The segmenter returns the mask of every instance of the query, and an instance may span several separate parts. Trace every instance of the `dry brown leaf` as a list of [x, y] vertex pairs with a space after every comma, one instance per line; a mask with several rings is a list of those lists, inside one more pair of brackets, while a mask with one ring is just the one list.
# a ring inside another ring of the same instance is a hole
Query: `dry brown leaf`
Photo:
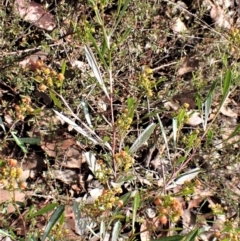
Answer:
[[53, 15], [49, 13], [47, 13], [42, 5], [32, 1], [33, 2], [30, 2], [26, 0], [16, 0], [14, 5], [16, 14], [19, 14], [24, 20], [25, 21], [29, 22], [43, 29], [49, 31], [51, 31], [55, 28], [56, 24], [55, 24]]
[[188, 209], [187, 209], [185, 210], [184, 211], [182, 217], [183, 226], [188, 228], [191, 229], [195, 226], [196, 222], [196, 214], [195, 214]]
[[183, 91], [183, 92], [173, 96], [172, 99], [177, 102], [182, 106], [185, 104], [188, 104], [189, 105], [189, 109], [195, 109], [196, 107], [196, 95], [194, 90], [189, 91], [187, 90]]
[[226, 116], [237, 119], [238, 115], [236, 111], [234, 111], [226, 105], [223, 105], [220, 110], [220, 113]]
[[227, 8], [219, 6], [220, 5], [215, 4], [213, 5], [212, 3], [212, 7], [210, 13], [211, 18], [214, 20], [215, 24], [216, 25], [220, 27], [230, 29], [233, 23], [233, 18], [231, 18], [230, 13]]
[[187, 28], [185, 24], [184, 24], [180, 18], [175, 18], [173, 19], [173, 23], [171, 27], [171, 28], [173, 32], [178, 33], [187, 32]]
[[177, 72], [177, 75], [180, 76], [184, 75], [185, 74], [193, 71], [197, 69], [199, 65], [199, 60], [193, 57], [186, 56], [181, 60], [182, 64], [181, 63], [180, 67]]
[[[9, 202], [13, 201], [12, 200], [12, 195], [9, 191], [0, 189], [0, 203]], [[18, 190], [15, 190], [14, 193], [14, 200], [19, 202], [23, 202], [25, 199], [25, 195], [26, 197], [25, 193], [22, 192]], [[10, 203], [9, 205], [8, 203], [7, 212], [10, 213], [11, 213], [15, 211], [15, 207]]]
[[48, 54], [47, 52], [39, 51], [35, 53], [29, 56], [28, 56], [23, 60], [19, 62], [19, 64], [22, 68], [26, 68], [28, 65], [32, 71], [36, 70], [36, 61], [40, 59], [39, 58], [42, 60], [45, 60], [47, 58]]
[[140, 230], [140, 237], [141, 241], [149, 241], [150, 239], [150, 232], [146, 229], [148, 229], [147, 226], [147, 221], [144, 219], [141, 225]]
[[74, 170], [67, 169], [65, 170], [54, 170], [52, 171], [55, 178], [67, 184], [69, 184], [76, 183], [78, 180], [78, 175], [76, 171]]
[[190, 209], [199, 207], [199, 206], [204, 199], [202, 198], [197, 198], [190, 200], [188, 203], [188, 208], [190, 211]]
[[46, 152], [48, 156], [55, 157], [60, 161], [60, 165], [69, 168], [80, 168], [83, 162], [84, 164], [85, 160], [85, 159], [81, 151], [82, 148], [81, 148], [80, 144], [76, 141], [74, 137], [73, 137], [67, 133], [63, 133], [59, 132], [55, 136], [51, 136], [45, 137], [43, 141], [40, 143], [42, 143], [41, 148]]
[[188, 112], [189, 116], [187, 123], [187, 124], [191, 126], [195, 126], [200, 125], [203, 121], [201, 117], [200, 117], [198, 112], [194, 112], [193, 114], [190, 110], [190, 112]]

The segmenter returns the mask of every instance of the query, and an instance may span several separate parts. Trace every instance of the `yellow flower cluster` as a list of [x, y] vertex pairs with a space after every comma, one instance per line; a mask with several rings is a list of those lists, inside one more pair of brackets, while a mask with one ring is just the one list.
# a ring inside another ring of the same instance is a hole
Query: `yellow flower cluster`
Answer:
[[54, 70], [50, 68], [45, 65], [44, 64], [42, 60], [38, 60], [34, 65], [34, 66], [33, 70], [35, 71], [35, 75], [34, 78], [39, 84], [38, 88], [39, 90], [44, 92], [47, 88], [50, 88], [54, 86], [54, 85], [58, 87], [62, 86], [62, 84], [65, 78], [63, 74], [62, 73], [58, 73]]
[[156, 206], [158, 213], [159, 220], [161, 224], [165, 225], [170, 220], [173, 222], [177, 222], [183, 213], [183, 209], [181, 204], [176, 198], [169, 196], [165, 196], [167, 197], [157, 197], [155, 198], [154, 203]]
[[124, 151], [120, 151], [120, 153], [116, 153], [114, 157], [119, 169], [124, 169], [126, 171], [130, 169], [134, 163], [134, 159], [126, 152]]
[[28, 96], [24, 96], [26, 97], [22, 97], [21, 104], [19, 105], [15, 105], [14, 107], [16, 115], [17, 118], [22, 121], [24, 120], [25, 116], [34, 112], [34, 110], [31, 106], [31, 98]]
[[21, 189], [25, 189], [27, 186], [25, 182], [21, 182], [19, 179], [21, 176], [23, 171], [22, 168], [17, 167], [17, 160], [13, 159], [10, 159], [6, 161], [4, 160], [0, 160], [0, 188], [3, 188], [7, 190], [12, 190], [20, 188]]
[[131, 125], [132, 121], [132, 119], [129, 115], [129, 110], [126, 108], [122, 114], [118, 116], [116, 123], [117, 123], [117, 128], [119, 131], [121, 136], [124, 136], [129, 129]]
[[120, 188], [114, 188], [116, 189], [112, 189], [104, 190], [102, 194], [95, 200], [94, 205], [93, 204], [94, 209], [102, 211], [110, 210], [115, 206], [122, 206], [122, 202], [117, 195], [121, 194], [122, 193], [122, 189]]
[[154, 84], [153, 80], [154, 80], [152, 73], [152, 69], [148, 68], [150, 67], [145, 67], [144, 70], [144, 72], [139, 75], [138, 84], [139, 82], [140, 87], [142, 87], [146, 93], [146, 94], [148, 97], [152, 97], [153, 93], [152, 92], [152, 88]]
[[102, 160], [98, 160], [98, 164], [100, 165], [100, 169], [95, 171], [95, 176], [102, 184], [106, 184], [110, 177], [111, 175], [112, 177], [113, 171], [113, 170], [106, 165]]

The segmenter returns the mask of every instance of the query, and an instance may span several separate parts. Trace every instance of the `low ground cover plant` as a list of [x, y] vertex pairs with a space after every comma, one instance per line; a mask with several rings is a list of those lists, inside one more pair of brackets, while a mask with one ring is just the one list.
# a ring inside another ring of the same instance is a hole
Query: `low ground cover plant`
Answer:
[[32, 2], [15, 0], [1, 3], [0, 14], [3, 21], [1, 32], [0, 117], [1, 134], [0, 183], [0, 235], [5, 240], [120, 240], [239, 240], [239, 234], [239, 175], [238, 171], [239, 165], [239, 78], [238, 63], [239, 35], [235, 3], [229, 6], [212, 1], [192, 2], [184, 1], [73, 1], [40, 1]]

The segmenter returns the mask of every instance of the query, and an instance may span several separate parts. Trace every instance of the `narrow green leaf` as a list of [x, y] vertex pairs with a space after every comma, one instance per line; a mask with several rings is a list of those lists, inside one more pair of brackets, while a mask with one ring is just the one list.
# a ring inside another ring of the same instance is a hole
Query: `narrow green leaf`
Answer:
[[65, 206], [64, 205], [60, 205], [55, 211], [52, 215], [46, 227], [42, 237], [41, 241], [44, 241], [48, 236], [51, 230], [56, 223], [63, 213], [65, 209]]
[[56, 203], [52, 203], [48, 205], [38, 211], [34, 213], [29, 215], [28, 218], [29, 219], [37, 216], [42, 215], [51, 211], [59, 204]]
[[139, 207], [140, 203], [140, 197], [139, 192], [136, 191], [135, 198], [134, 196], [133, 210], [132, 225], [132, 233], [135, 233], [135, 224], [137, 211]]
[[[26, 137], [28, 138], [18, 138], [18, 141], [19, 139], [22, 143], [27, 144], [29, 144], [34, 145], [39, 144], [41, 143], [41, 139], [37, 137], [35, 139], [34, 137], [30, 138]], [[8, 140], [12, 141], [10, 140], [16, 140], [13, 138], [9, 138], [5, 139]]]
[[66, 69], [66, 60], [63, 60], [61, 71], [61, 72], [64, 76]]
[[199, 112], [202, 112], [202, 104], [201, 95], [200, 97], [199, 93], [197, 93], [196, 100], [197, 105]]
[[24, 153], [27, 153], [27, 150], [23, 142], [12, 132], [11, 133], [11, 134], [17, 145], [21, 148]]
[[132, 109], [132, 108], [134, 104], [134, 99], [131, 97], [127, 99], [127, 106], [129, 110]]
[[49, 93], [51, 98], [56, 106], [60, 109], [62, 109], [62, 106], [60, 101], [52, 91], [50, 91], [50, 93]]
[[200, 230], [196, 229], [192, 231], [184, 238], [184, 241], [195, 241], [195, 239], [198, 235], [199, 231]]
[[223, 93], [222, 99], [221, 102], [219, 110], [221, 108], [225, 101], [228, 96], [231, 84], [231, 80], [232, 76], [231, 78], [232, 75], [230, 70], [228, 69], [224, 80]]
[[95, 38], [91, 35], [93, 34], [89, 33], [89, 38], [91, 41], [99, 56], [102, 63], [103, 65], [104, 63], [105, 68], [108, 69], [108, 65], [105, 60], [103, 55], [97, 44]]
[[212, 102], [214, 90], [216, 89], [217, 83], [219, 81], [215, 81], [212, 85], [209, 91], [206, 99], [204, 103], [204, 118], [202, 115], [203, 119], [203, 127], [204, 131], [206, 130], [208, 118], [209, 116]]
[[2, 229], [0, 229], [0, 235], [5, 237], [9, 237], [13, 239], [15, 238], [12, 236], [6, 231]]
[[106, 234], [106, 227], [104, 222], [102, 219], [100, 226], [100, 241], [104, 240], [104, 238]]
[[154, 132], [156, 125], [157, 124], [151, 123], [139, 136], [135, 141], [131, 147], [129, 151], [132, 153], [134, 153], [149, 139], [151, 135]]
[[168, 237], [164, 237], [159, 239], [152, 239], [149, 241], [182, 241], [184, 237], [184, 236], [179, 235], [175, 235], [175, 236]]
[[118, 241], [119, 240], [119, 236], [121, 228], [122, 225], [120, 221], [117, 221], [114, 225], [112, 233], [112, 241]]
[[90, 48], [86, 45], [84, 47], [85, 53], [88, 63], [90, 66], [94, 74], [94, 75], [103, 91], [109, 100], [109, 94], [104, 82], [98, 65], [93, 53], [92, 52]]
[[90, 117], [87, 103], [84, 98], [82, 98], [81, 103], [81, 104], [83, 108], [83, 113], [84, 111], [85, 118], [89, 126], [92, 128], [91, 118]]
[[118, 25], [122, 19], [122, 18], [125, 13], [127, 8], [130, 1], [131, 0], [126, 0], [121, 10], [120, 11], [120, 12], [117, 19], [116, 23], [110, 33], [110, 36], [112, 36], [112, 35], [116, 29]]

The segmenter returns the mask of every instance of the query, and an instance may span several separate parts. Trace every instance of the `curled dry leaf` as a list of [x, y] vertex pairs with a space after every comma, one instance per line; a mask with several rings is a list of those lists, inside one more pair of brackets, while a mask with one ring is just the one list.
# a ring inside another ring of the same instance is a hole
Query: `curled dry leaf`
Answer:
[[51, 31], [55, 28], [56, 24], [55, 24], [53, 15], [49, 13], [47, 13], [42, 5], [32, 1], [33, 2], [30, 2], [26, 0], [16, 0], [15, 3], [14, 9], [16, 14], [19, 14], [24, 20], [33, 24], [40, 28], [45, 29], [43, 30]]
[[233, 18], [231, 18], [230, 13], [228, 10], [229, 9], [224, 9], [224, 8], [218, 5], [214, 4], [214, 6], [212, 3], [212, 7], [210, 13], [211, 18], [214, 20], [216, 26], [224, 28], [230, 29], [233, 24]]
[[187, 32], [187, 28], [185, 24], [184, 24], [180, 18], [174, 18], [173, 20], [173, 24], [171, 28], [173, 31], [173, 32], [178, 33]]
[[236, 111], [235, 113], [231, 108], [226, 105], [223, 105], [220, 110], [220, 113], [226, 116], [231, 117], [235, 119], [237, 119], [238, 115]]
[[187, 122], [187, 124], [191, 126], [195, 126], [200, 125], [203, 121], [201, 117], [200, 117], [198, 112], [194, 112], [193, 114], [190, 110], [190, 112], [188, 112], [189, 116], [189, 118]]
[[193, 71], [197, 69], [199, 65], [199, 61], [198, 59], [193, 57], [186, 56], [181, 60], [181, 64], [180, 67], [177, 72], [177, 75], [180, 76], [184, 75], [185, 74]]
[[186, 227], [191, 230], [195, 225], [196, 223], [196, 214], [195, 214], [188, 209], [184, 210], [182, 217], [182, 221], [185, 228]]

